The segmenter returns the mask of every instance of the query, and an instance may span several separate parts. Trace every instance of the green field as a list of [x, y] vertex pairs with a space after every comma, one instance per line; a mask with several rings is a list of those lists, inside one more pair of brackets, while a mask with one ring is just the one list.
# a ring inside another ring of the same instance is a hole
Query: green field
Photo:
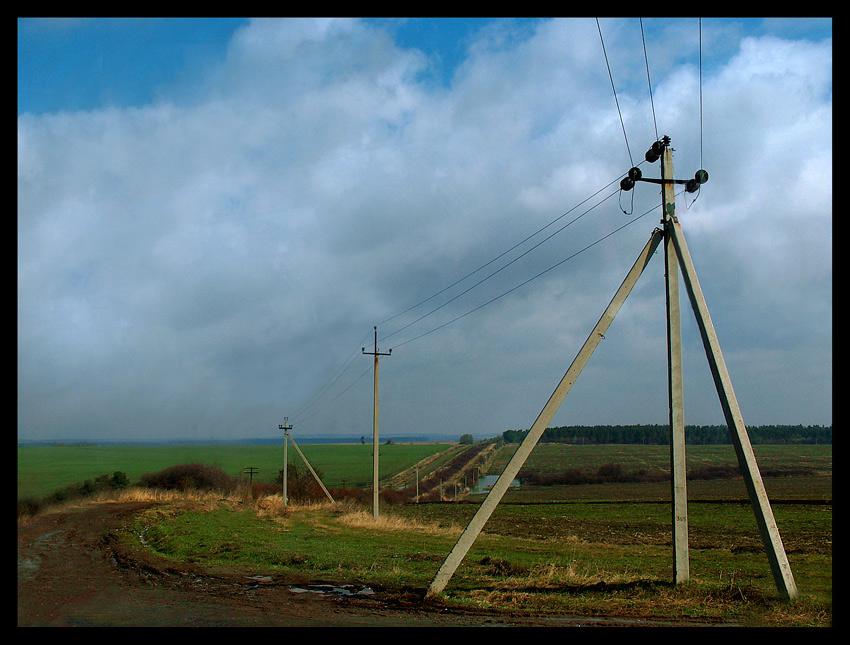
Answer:
[[[228, 474], [237, 476], [249, 465], [259, 469], [254, 481], [272, 483], [283, 465], [283, 445], [181, 446], [124, 446], [62, 445], [58, 446], [19, 446], [17, 456], [18, 499], [48, 495], [60, 488], [120, 470], [134, 483], [144, 474], [157, 472], [171, 465], [191, 463], [217, 464]], [[538, 444], [526, 462], [526, 467], [545, 472], [574, 468], [591, 471], [606, 463], [619, 463], [628, 471], [643, 469], [651, 473], [669, 473], [669, 452], [666, 446]], [[764, 478], [768, 493], [788, 498], [812, 495], [818, 499], [831, 498], [832, 445], [755, 445], [754, 450], [760, 469], [800, 467], [812, 469], [812, 477]], [[326, 486], [369, 487], [372, 479], [372, 444], [302, 444], [298, 446], [315, 469], [321, 472]], [[386, 479], [428, 457], [448, 449], [452, 444], [393, 444], [380, 445], [381, 480]], [[733, 447], [728, 446], [687, 446], [688, 469], [714, 465], [737, 464]], [[692, 495], [713, 497], [718, 486], [723, 487], [725, 498], [733, 488], [738, 496], [747, 496], [741, 480], [719, 482], [693, 482], [689, 487]], [[545, 487], [548, 498], [585, 497], [595, 491], [604, 497], [604, 487]], [[518, 444], [509, 444], [502, 447], [488, 469], [490, 474], [500, 474]], [[640, 497], [653, 490], [662, 496], [669, 486], [660, 484], [621, 485], [620, 495], [632, 490]], [[290, 463], [302, 465], [301, 459], [290, 444], [288, 455]], [[511, 489], [509, 496], [535, 496], [540, 492]], [[807, 490], [799, 491], [800, 482], [805, 483]]]
[[[117, 471], [126, 473], [131, 482], [137, 482], [143, 474], [156, 472], [176, 464], [201, 463], [220, 466], [228, 475], [237, 476], [249, 465], [259, 469], [254, 482], [273, 482], [282, 468], [283, 445], [173, 446], [158, 446], [152, 447], [130, 446], [65, 445], [60, 446], [19, 446], [17, 458], [18, 499], [45, 496], [63, 487]], [[315, 470], [322, 473], [324, 483], [328, 486], [366, 487], [371, 485], [372, 471], [372, 444], [302, 444], [297, 445]], [[381, 478], [389, 477], [434, 454], [448, 449], [452, 444], [393, 444], [380, 445]], [[290, 445], [287, 450], [290, 464], [304, 465], [295, 449]]]
[[[526, 467], [545, 472], [556, 472], [565, 468], [576, 467], [589, 470], [594, 470], [606, 463], [619, 463], [627, 470], [644, 469], [651, 473], [656, 472], [669, 473], [669, 446], [660, 445], [619, 444], [575, 445], [556, 443], [541, 443], [535, 447], [526, 463]], [[797, 445], [755, 444], [753, 449], [760, 469], [796, 466], [807, 467], [818, 473], [832, 473], [832, 445], [801, 444]], [[685, 451], [688, 470], [707, 466], [720, 466], [737, 464], [734, 448], [730, 445], [687, 445]], [[501, 472], [519, 444], [508, 444], [502, 449], [488, 472], [496, 475]]]
[[[746, 503], [704, 503], [690, 505], [690, 582], [673, 586], [669, 504], [615, 501], [617, 484], [607, 502], [503, 503], [496, 510], [441, 597], [443, 604], [459, 608], [492, 609], [517, 615], [558, 613], [599, 618], [632, 618], [750, 626], [830, 626], [832, 619], [832, 505], [780, 504], [774, 510], [800, 595], [792, 604], [779, 598], [752, 512]], [[274, 518], [222, 503], [214, 509], [162, 512], [155, 508], [140, 516], [122, 538], [135, 546], [144, 534], [146, 547], [166, 556], [217, 570], [280, 574], [383, 588], [407, 601], [417, 602], [478, 506], [474, 503], [428, 503], [385, 506], [379, 521], [363, 510], [355, 523], [348, 507], [299, 507]]]
[[[521, 487], [508, 491], [447, 588], [442, 601], [455, 607], [494, 608], [515, 613], [561, 612], [579, 616], [646, 617], [675, 621], [684, 618], [708, 623], [777, 626], [824, 626], [832, 623], [832, 445], [754, 445], [755, 453], [764, 482], [801, 597], [791, 604], [779, 600], [742, 478], [688, 481], [688, 511], [691, 582], [673, 587], [669, 481]], [[221, 499], [214, 508], [177, 505], [167, 514], [154, 507], [138, 517], [122, 538], [137, 548], [143, 532], [146, 546], [165, 556], [213, 567], [300, 574], [312, 578], [357, 582], [405, 591], [402, 586], [422, 593], [485, 496], [468, 494], [458, 502], [384, 505], [379, 524], [366, 509], [352, 509], [366, 519], [351, 523], [352, 505], [294, 509], [275, 516]], [[249, 464], [261, 470], [255, 481], [273, 481], [282, 460], [282, 446], [103, 447], [99, 446], [19, 447], [18, 454], [19, 496], [48, 494], [64, 486], [119, 469], [131, 479], [180, 463], [217, 464], [234, 476]], [[665, 446], [539, 444], [527, 460], [526, 467], [551, 472], [572, 468], [590, 472], [606, 464], [619, 463], [625, 471], [669, 472], [669, 453]], [[298, 444], [329, 485], [370, 486], [372, 445]], [[428, 457], [446, 451], [430, 468], [451, 459], [450, 444], [389, 444], [380, 446], [383, 480]], [[737, 464], [732, 446], [687, 446], [688, 469]], [[487, 471], [498, 475], [518, 446], [509, 443], [498, 450]], [[290, 461], [301, 462], [294, 450], [289, 449]]]
[[[769, 498], [784, 500], [814, 500], [823, 501], [832, 499], [832, 445], [794, 445], [756, 444], [753, 449]], [[538, 444], [523, 467], [542, 472], [555, 473], [572, 467], [591, 473], [604, 464], [620, 464], [627, 472], [643, 469], [648, 473], [669, 475], [669, 450], [668, 446], [642, 445], [592, 445]], [[670, 481], [650, 483], [593, 484], [576, 486], [521, 487], [508, 490], [505, 500], [525, 502], [569, 500], [609, 500], [612, 495], [618, 500], [640, 500], [661, 501], [670, 499]], [[749, 498], [741, 476], [731, 479], [688, 481], [688, 498], [697, 500]], [[710, 467], [738, 466], [735, 451], [731, 445], [699, 445], [686, 447], [687, 471]], [[487, 473], [499, 475], [517, 448], [517, 444], [509, 444], [501, 448]], [[771, 473], [793, 471], [810, 471], [808, 476], [771, 476]]]

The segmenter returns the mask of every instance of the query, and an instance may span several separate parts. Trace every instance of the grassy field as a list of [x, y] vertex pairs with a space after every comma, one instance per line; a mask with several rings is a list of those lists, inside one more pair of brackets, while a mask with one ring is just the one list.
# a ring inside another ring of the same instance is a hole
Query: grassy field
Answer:
[[[753, 446], [761, 469], [794, 469], [807, 474], [764, 479], [800, 596], [793, 604], [779, 598], [741, 478], [688, 482], [691, 581], [673, 586], [669, 482], [615, 483], [530, 487], [509, 490], [442, 595], [441, 601], [450, 606], [484, 608], [521, 613], [564, 613], [585, 616], [772, 626], [824, 626], [832, 623], [832, 446]], [[283, 507], [278, 496], [263, 498], [250, 505], [221, 500], [152, 507], [129, 525], [122, 538], [165, 555], [212, 568], [299, 574], [313, 578], [364, 584], [420, 597], [484, 497], [470, 495], [460, 502], [384, 505], [378, 520], [366, 509], [348, 504]], [[41, 482], [45, 491], [104, 472], [123, 469], [132, 479], [175, 463], [217, 463], [234, 474], [247, 464], [256, 466], [271, 479], [282, 456], [282, 447], [110, 448], [86, 447], [19, 448], [19, 496], [23, 474]], [[664, 446], [576, 446], [540, 444], [526, 463], [535, 469], [594, 468], [617, 462], [627, 471], [666, 472], [669, 456]], [[371, 474], [371, 445], [301, 445], [308, 458], [330, 483], [369, 481]], [[386, 478], [449, 445], [382, 445], [381, 456]], [[731, 446], [688, 446], [688, 469], [737, 463]], [[489, 469], [497, 475], [517, 446], [502, 447]]]
[[[831, 505], [779, 505], [775, 510], [800, 595], [792, 604], [778, 596], [750, 509], [745, 504], [692, 504], [690, 549], [691, 579], [686, 584], [673, 585], [669, 508], [662, 503], [608, 502], [501, 504], [443, 592], [440, 601], [450, 606], [508, 611], [514, 614], [565, 614], [598, 618], [657, 620], [756, 626], [826, 626], [832, 621]], [[274, 508], [275, 498], [266, 498], [254, 511], [219, 501], [204, 508], [151, 508], [122, 537], [133, 542], [143, 535], [145, 545], [162, 555], [198, 564], [216, 571], [246, 571], [268, 575], [279, 573], [387, 589], [415, 602], [422, 594], [476, 509], [475, 503], [438, 503], [386, 506], [377, 520], [365, 509], [344, 505], [290, 506], [286, 512]]]
[[[191, 463], [218, 464], [227, 474], [238, 476], [246, 466], [256, 466], [260, 472], [253, 477], [255, 482], [273, 482], [282, 467], [283, 446], [173, 446], [163, 447], [71, 445], [67, 446], [19, 446], [17, 458], [18, 499], [47, 495], [62, 487], [81, 482], [105, 473], [125, 472], [132, 483], [138, 481], [142, 474], [157, 472], [168, 466]], [[298, 441], [298, 446], [314, 469], [322, 473], [325, 484], [330, 487], [346, 486], [365, 487], [371, 484], [372, 470], [372, 444], [303, 444]], [[449, 448], [451, 444], [393, 444], [380, 445], [381, 471], [382, 479], [412, 466], [419, 461]], [[288, 451], [289, 463], [304, 467], [300, 457], [290, 444]]]
[[[620, 464], [628, 471], [643, 469], [650, 473], [669, 473], [669, 447], [662, 445], [612, 444], [592, 445], [574, 445], [551, 443], [542, 443], [535, 447], [526, 463], [526, 467], [543, 472], [556, 472], [565, 468], [576, 467], [588, 470], [596, 470], [599, 466], [610, 463]], [[795, 466], [810, 468], [816, 473], [832, 473], [832, 445], [795, 445], [755, 444], [753, 448], [760, 470]], [[688, 445], [685, 450], [688, 470], [708, 466], [738, 465], [734, 449], [731, 445]], [[497, 474], [501, 472], [519, 444], [508, 444], [502, 448], [487, 473]]]

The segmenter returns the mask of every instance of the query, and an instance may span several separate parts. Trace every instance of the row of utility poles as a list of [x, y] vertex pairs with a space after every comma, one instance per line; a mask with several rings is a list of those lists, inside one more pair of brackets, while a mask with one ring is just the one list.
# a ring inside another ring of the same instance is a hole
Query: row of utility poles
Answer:
[[[458, 567], [552, 419], [660, 244], [664, 241], [671, 478], [674, 579], [677, 584], [689, 580], [688, 528], [680, 314], [679, 305], [679, 276], [681, 272], [699, 329], [720, 402], [737, 456], [777, 588], [786, 599], [794, 599], [798, 593], [754, 455], [714, 328], [675, 209], [675, 185], [683, 184], [687, 192], [696, 192], [708, 179], [708, 174], [700, 169], [690, 181], [673, 179], [673, 153], [668, 136], [654, 142], [644, 157], [651, 164], [661, 158], [661, 179], [646, 179], [636, 166], [621, 183], [621, 190], [630, 191], [639, 181], [660, 184], [662, 197], [661, 228], [656, 228], [606, 309], [522, 442], [431, 582], [426, 595], [433, 596], [441, 592]], [[379, 456], [378, 433], [379, 401], [379, 357], [392, 355], [378, 350], [375, 326], [374, 350], [362, 353], [374, 356], [373, 447], [373, 517], [379, 517]], [[284, 466], [284, 499], [286, 499], [286, 479]], [[279, 427], [287, 431], [292, 427], [285, 424]], [[284, 461], [286, 465], [286, 441], [284, 441]]]

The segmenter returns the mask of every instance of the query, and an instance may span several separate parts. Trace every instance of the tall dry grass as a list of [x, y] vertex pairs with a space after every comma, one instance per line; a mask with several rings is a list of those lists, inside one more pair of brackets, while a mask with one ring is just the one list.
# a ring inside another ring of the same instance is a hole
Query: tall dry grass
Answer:
[[417, 532], [433, 535], [445, 535], [458, 536], [462, 531], [461, 527], [455, 525], [443, 526], [395, 516], [388, 514], [381, 514], [376, 518], [371, 511], [354, 508], [339, 517], [338, 522], [354, 528], [361, 528], [386, 531], [394, 531]]

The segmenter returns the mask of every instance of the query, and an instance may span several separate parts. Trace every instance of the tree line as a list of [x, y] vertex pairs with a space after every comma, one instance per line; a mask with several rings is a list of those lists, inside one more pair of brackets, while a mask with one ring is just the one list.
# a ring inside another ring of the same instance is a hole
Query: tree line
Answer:
[[[669, 444], [669, 425], [620, 425], [564, 426], [547, 428], [539, 441], [545, 443], [592, 444], [628, 444], [665, 445]], [[752, 444], [832, 444], [832, 427], [815, 425], [766, 425], [748, 427], [747, 432]], [[685, 427], [686, 445], [712, 445], [731, 444], [731, 437], [727, 425], [716, 425], [700, 426], [693, 425]], [[502, 437], [506, 443], [520, 443], [528, 433], [528, 430], [507, 430], [502, 433]]]

